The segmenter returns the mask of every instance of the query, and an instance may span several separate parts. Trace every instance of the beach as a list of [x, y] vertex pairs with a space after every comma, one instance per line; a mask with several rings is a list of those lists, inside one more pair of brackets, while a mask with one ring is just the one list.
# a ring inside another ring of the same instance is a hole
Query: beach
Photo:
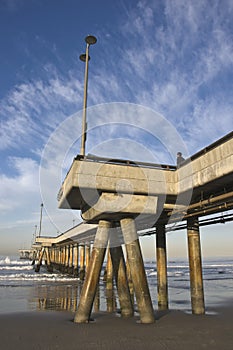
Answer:
[[65, 312], [47, 312], [49, 311], [4, 314], [0, 315], [0, 329], [1, 349], [12, 350], [27, 350], [78, 349], [114, 350], [122, 349], [145, 349], [152, 350], [177, 349], [181, 350], [214, 349], [228, 350], [232, 349], [233, 341], [233, 307], [223, 307], [215, 310], [212, 314], [199, 316], [185, 313], [181, 311], [155, 312], [156, 320], [155, 324], [140, 324], [137, 317], [129, 319], [123, 319], [115, 314], [109, 314], [105, 312], [100, 312], [96, 314], [92, 314], [93, 320], [90, 324], [75, 324], [73, 321], [73, 313]]
[[[124, 319], [120, 317], [118, 300], [114, 298], [115, 311], [111, 313], [107, 312], [107, 298], [103, 272], [100, 281], [99, 298], [100, 312], [90, 314], [93, 321], [87, 324], [75, 324], [73, 321], [79, 298], [82, 283], [77, 278], [55, 271], [49, 274], [43, 265], [40, 272], [36, 274], [30, 261], [24, 261], [11, 257], [2, 257], [0, 262], [0, 347], [4, 350], [21, 350], [86, 349], [136, 349], [183, 349], [188, 350], [195, 349], [233, 349], [233, 262], [231, 258], [208, 260], [204, 262], [203, 267], [206, 311], [205, 315], [192, 315], [190, 302], [189, 271], [186, 260], [172, 260], [168, 262], [169, 311], [158, 311], [157, 301], [156, 268], [155, 262], [148, 261], [145, 265], [156, 320], [155, 324], [140, 324], [137, 311], [132, 319]], [[135, 302], [135, 311], [138, 306]]]

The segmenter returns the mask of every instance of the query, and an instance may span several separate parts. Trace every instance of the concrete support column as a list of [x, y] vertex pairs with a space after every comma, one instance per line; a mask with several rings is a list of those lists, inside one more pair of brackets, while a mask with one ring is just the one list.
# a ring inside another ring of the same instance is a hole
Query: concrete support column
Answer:
[[64, 271], [65, 267], [65, 260], [66, 252], [66, 248], [64, 245], [62, 248], [62, 265], [61, 270]]
[[65, 272], [68, 272], [69, 264], [69, 255], [70, 251], [69, 249], [69, 245], [66, 245], [65, 250]]
[[53, 247], [51, 248], [52, 252], [52, 257], [51, 261], [54, 265], [55, 261], [55, 256], [56, 252], [55, 247]]
[[109, 248], [108, 247], [107, 254], [106, 273], [106, 292], [107, 310], [108, 312], [112, 312], [115, 311], [115, 302], [113, 286], [113, 267], [110, 252]]
[[45, 248], [43, 247], [39, 253], [39, 256], [37, 264], [35, 266], [35, 272], [39, 272], [40, 270], [40, 266], [42, 265], [42, 261], [44, 253]]
[[87, 271], [90, 260], [90, 245], [88, 244], [86, 245], [85, 246], [85, 267], [86, 271]]
[[45, 259], [47, 269], [49, 272], [53, 272], [53, 268], [51, 264], [51, 256], [50, 258], [51, 254], [51, 250], [47, 247], [45, 249], [45, 253], [46, 261]]
[[192, 217], [187, 220], [188, 247], [189, 257], [190, 279], [191, 296], [192, 310], [193, 314], [205, 314], [204, 298], [204, 294], [202, 272], [201, 246], [200, 241], [199, 226], [198, 217]]
[[80, 298], [78, 309], [75, 315], [74, 322], [81, 323], [85, 323], [89, 321], [90, 316], [98, 284], [102, 266], [108, 241], [110, 225], [110, 222], [102, 220], [100, 220], [96, 234], [94, 245], [89, 266], [85, 280], [83, 286], [81, 293]]
[[134, 312], [129, 289], [126, 271], [125, 260], [124, 262], [124, 257], [121, 245], [117, 247], [111, 247], [110, 250], [113, 268], [118, 294], [119, 301], [121, 309], [121, 313], [122, 317], [132, 317]]
[[145, 271], [139, 242], [134, 221], [132, 218], [127, 218], [120, 221], [124, 239], [126, 247], [127, 255], [131, 274], [134, 287], [135, 294], [140, 315], [141, 323], [152, 323], [155, 321], [154, 317], [154, 313], [151, 299]]
[[69, 247], [69, 273], [72, 274], [73, 272], [73, 245], [72, 243]]
[[74, 254], [73, 259], [73, 268], [74, 266], [73, 272], [75, 276], [78, 276], [78, 263], [79, 259], [78, 248], [78, 244], [76, 244], [74, 245], [73, 256]]
[[98, 312], [100, 308], [100, 289], [98, 284], [94, 300], [94, 305], [93, 305], [95, 313], [96, 312]]
[[168, 295], [167, 274], [167, 263], [166, 246], [166, 242], [165, 225], [161, 224], [160, 224], [156, 226], [156, 246], [157, 268], [157, 280], [158, 302], [158, 309], [160, 310], [164, 310], [168, 309]]
[[134, 309], [135, 299], [134, 290], [131, 274], [127, 256], [126, 257], [126, 274], [128, 282], [129, 289], [130, 293], [131, 301], [133, 309]]
[[62, 247], [59, 247], [58, 250], [58, 258], [59, 270], [61, 268], [62, 262]]
[[82, 280], [83, 281], [85, 277], [85, 247], [84, 245], [80, 245], [80, 249], [79, 253], [80, 257], [80, 267], [79, 276], [80, 280]]

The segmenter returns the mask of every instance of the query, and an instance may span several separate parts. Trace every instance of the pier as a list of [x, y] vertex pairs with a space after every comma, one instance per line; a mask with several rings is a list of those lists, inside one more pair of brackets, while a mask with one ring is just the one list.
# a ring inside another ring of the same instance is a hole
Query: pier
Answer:
[[204, 225], [214, 224], [222, 220], [229, 221], [233, 220], [232, 214], [224, 216], [224, 212], [233, 209], [233, 132], [227, 135], [183, 162], [179, 168], [173, 165], [163, 165], [102, 158], [90, 156], [76, 156], [58, 194], [59, 208], [81, 210], [83, 222], [57, 237], [36, 237], [36, 247], [38, 262], [37, 269], [44, 258], [49, 269], [55, 268], [80, 277], [84, 281], [74, 321], [78, 323], [84, 323], [89, 321], [98, 290], [99, 279], [106, 252], [108, 257], [106, 267], [107, 284], [111, 286], [113, 276], [115, 280], [122, 317], [131, 317], [134, 313], [134, 297], [139, 312], [141, 323], [153, 323], [155, 319], [142, 256], [139, 237], [146, 235], [156, 235], [158, 310], [165, 310], [169, 309], [169, 295], [167, 277], [166, 233], [185, 228], [187, 232], [190, 275], [190, 294], [193, 314], [205, 314], [205, 306], [203, 285], [200, 228]]
[[32, 257], [32, 250], [30, 249], [19, 249], [20, 259], [24, 259], [28, 260], [26, 259], [30, 260]]

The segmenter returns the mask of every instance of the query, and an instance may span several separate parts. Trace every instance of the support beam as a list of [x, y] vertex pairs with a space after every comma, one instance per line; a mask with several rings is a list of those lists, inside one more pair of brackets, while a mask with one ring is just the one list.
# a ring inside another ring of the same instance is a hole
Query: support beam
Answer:
[[69, 256], [70, 252], [69, 249], [69, 245], [66, 245], [65, 248], [65, 272], [67, 273], [69, 269]]
[[168, 308], [168, 295], [167, 274], [167, 261], [166, 248], [166, 244], [165, 225], [163, 224], [158, 224], [156, 227], [156, 247], [157, 269], [157, 280], [158, 302], [158, 309], [161, 310], [167, 310]]
[[78, 248], [78, 243], [74, 245], [73, 256], [73, 274], [76, 276], [78, 276], [78, 263], [79, 259]]
[[110, 250], [113, 267], [114, 274], [117, 288], [119, 301], [121, 309], [121, 313], [122, 317], [132, 317], [134, 312], [129, 289], [127, 277], [126, 273], [126, 269], [123, 252], [121, 246], [117, 246], [119, 247], [111, 247]]
[[86, 244], [85, 247], [85, 268], [87, 271], [88, 267], [90, 260], [90, 244]]
[[202, 272], [201, 246], [200, 241], [199, 226], [198, 217], [192, 217], [187, 220], [187, 225], [188, 247], [189, 257], [190, 277], [191, 299], [192, 306], [192, 310], [193, 314], [205, 314], [204, 298], [204, 294]]
[[83, 281], [85, 277], [85, 247], [84, 245], [80, 245], [80, 249], [79, 253], [80, 257], [80, 264], [79, 277], [81, 281]]
[[110, 251], [110, 250], [108, 247], [107, 254], [106, 273], [106, 297], [107, 311], [110, 313], [114, 312], [116, 308], [116, 305], [114, 295], [113, 275], [113, 266]]
[[53, 265], [52, 267], [51, 262], [50, 253], [51, 253], [48, 247], [46, 247], [45, 250], [45, 254], [46, 258], [45, 261], [48, 272], [53, 272]]
[[39, 258], [37, 264], [35, 266], [35, 272], [39, 272], [40, 270], [40, 266], [42, 265], [42, 261], [45, 249], [43, 246], [41, 250], [39, 253]]
[[126, 248], [129, 265], [133, 283], [134, 287], [135, 294], [140, 315], [141, 323], [151, 323], [155, 322], [153, 308], [152, 304], [148, 285], [142, 257], [141, 250], [137, 234], [134, 220], [131, 218], [127, 218], [120, 221]]
[[70, 244], [69, 249], [69, 268], [68, 270], [69, 274], [73, 274], [73, 244]]
[[79, 323], [86, 323], [89, 321], [94, 299], [98, 286], [99, 279], [108, 241], [109, 234], [110, 222], [102, 220], [99, 223], [95, 239], [89, 266], [83, 286], [81, 293], [80, 298], [78, 309], [75, 315], [74, 322]]

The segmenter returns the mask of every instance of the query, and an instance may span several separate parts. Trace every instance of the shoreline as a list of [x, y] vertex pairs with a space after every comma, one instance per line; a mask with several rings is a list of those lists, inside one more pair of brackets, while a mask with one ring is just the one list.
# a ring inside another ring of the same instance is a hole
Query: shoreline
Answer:
[[93, 313], [91, 317], [95, 320], [87, 324], [77, 324], [73, 322], [74, 314], [70, 312], [46, 311], [31, 311], [19, 313], [0, 314], [0, 330], [1, 348], [9, 350], [24, 350], [41, 349], [46, 350], [59, 349], [79, 350], [92, 349], [99, 350], [132, 349], [136, 350], [143, 349], [154, 349], [158, 350], [167, 349], [191, 350], [202, 349], [215, 349], [228, 350], [232, 349], [233, 339], [232, 325], [233, 323], [233, 307], [231, 303], [231, 307], [227, 306], [213, 308], [212, 314], [200, 315], [194, 315], [179, 311], [172, 310], [164, 312], [155, 312], [156, 322], [153, 324], [140, 324], [137, 316], [127, 319], [123, 319], [118, 315], [105, 312]]

